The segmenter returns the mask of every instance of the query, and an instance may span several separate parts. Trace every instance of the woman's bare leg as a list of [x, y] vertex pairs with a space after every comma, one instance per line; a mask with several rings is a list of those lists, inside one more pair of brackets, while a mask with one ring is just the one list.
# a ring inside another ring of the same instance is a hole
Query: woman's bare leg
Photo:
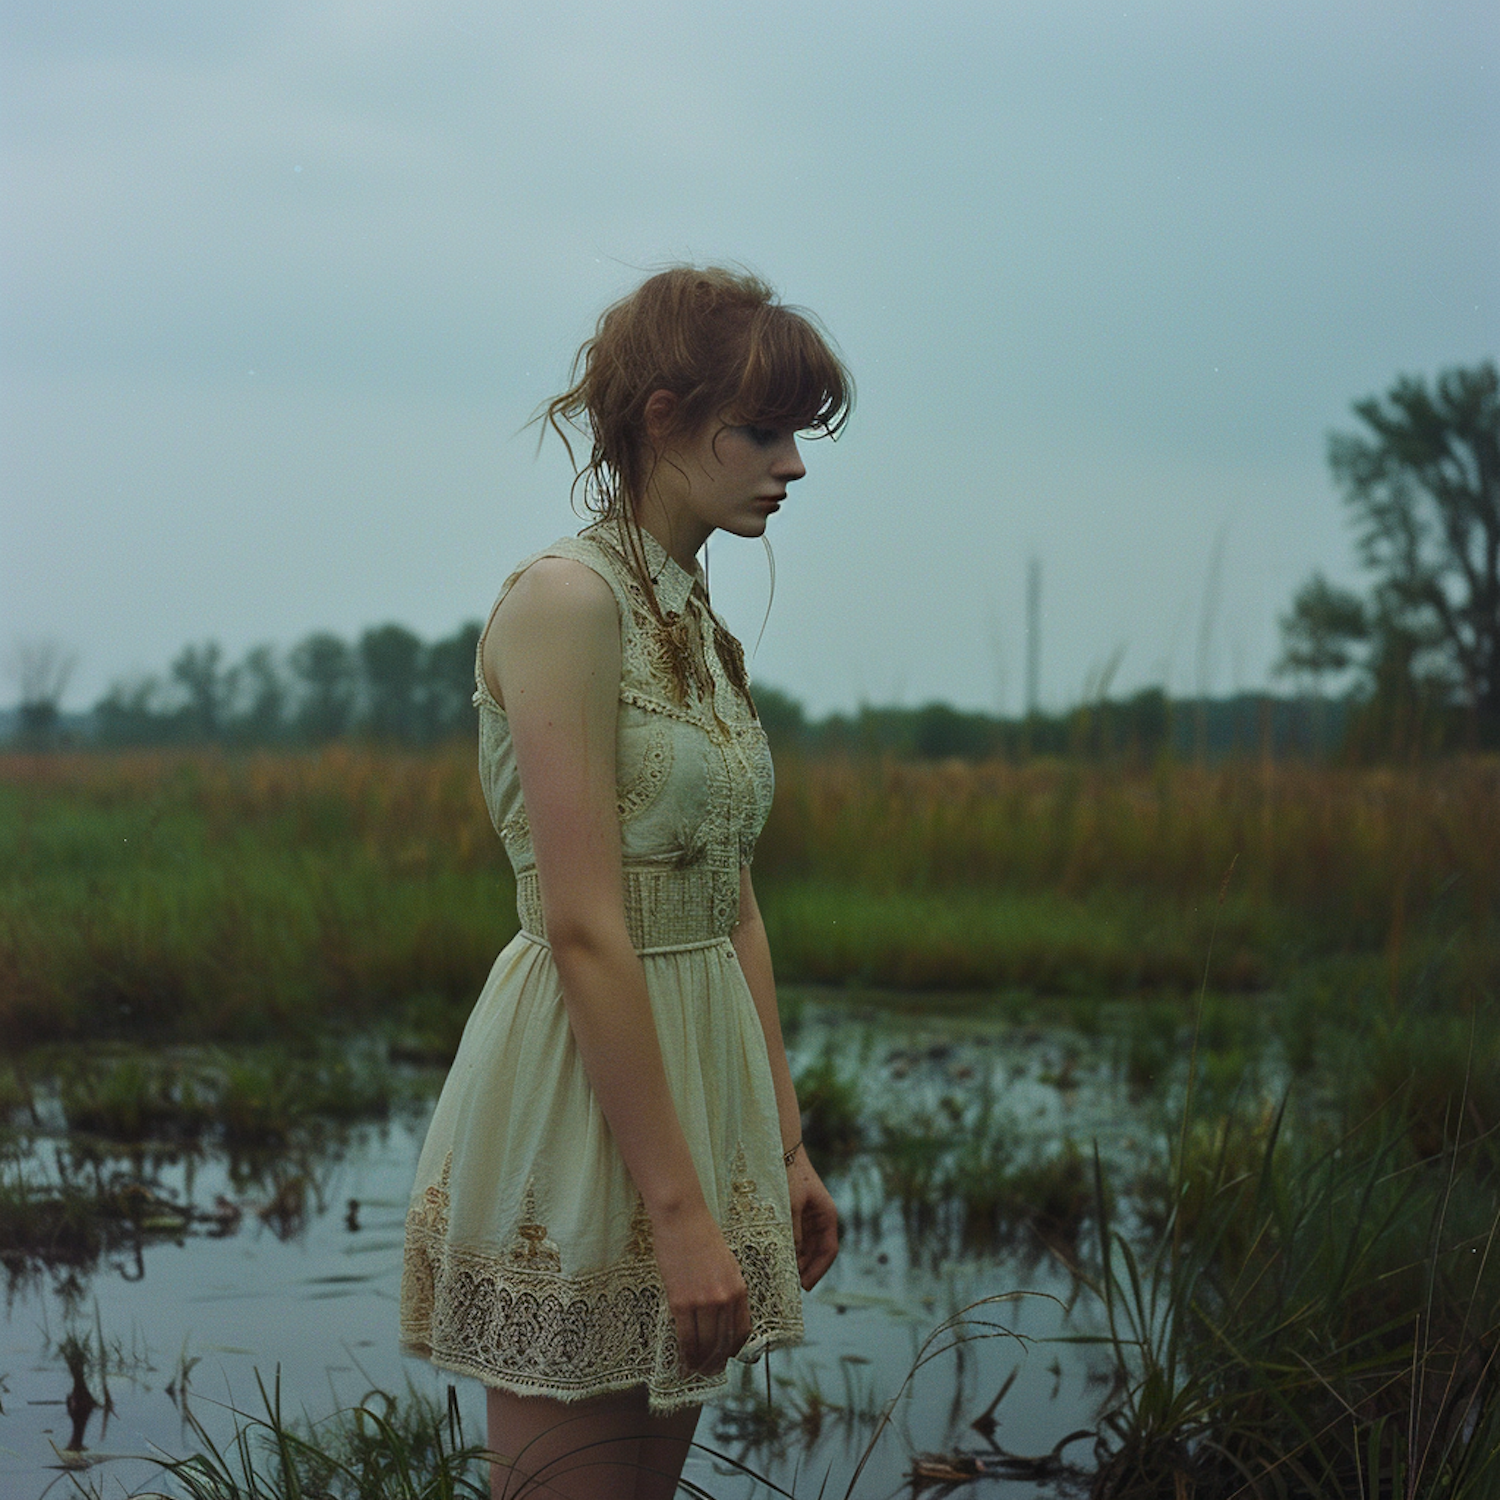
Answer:
[[642, 1440], [640, 1451], [640, 1467], [632, 1500], [671, 1500], [677, 1492], [678, 1481], [690, 1448], [701, 1410], [700, 1406], [692, 1406], [653, 1419], [656, 1431]]
[[644, 1387], [575, 1404], [539, 1397], [523, 1397], [492, 1389], [488, 1391], [488, 1444], [499, 1457], [491, 1471], [492, 1500], [672, 1500], [701, 1410], [695, 1406], [662, 1416], [649, 1413]]

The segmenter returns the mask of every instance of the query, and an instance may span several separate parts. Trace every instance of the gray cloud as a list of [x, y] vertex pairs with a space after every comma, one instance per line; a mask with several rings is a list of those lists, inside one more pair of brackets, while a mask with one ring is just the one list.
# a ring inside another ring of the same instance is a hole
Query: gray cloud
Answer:
[[[383, 5], [9, 5], [3, 14], [5, 175], [0, 636], [56, 634], [81, 646], [80, 700], [135, 665], [160, 666], [185, 639], [217, 634], [231, 646], [397, 616], [432, 631], [480, 610], [510, 555], [567, 527], [566, 473], [513, 432], [564, 377], [569, 356], [602, 304], [663, 258], [738, 258], [821, 312], [856, 366], [862, 405], [846, 442], [824, 453], [779, 523], [779, 600], [756, 669], [822, 707], [870, 694], [991, 702], [997, 673], [1018, 684], [1021, 575], [1030, 550], [1048, 561], [1047, 681], [1061, 699], [1126, 638], [1125, 687], [1171, 672], [1183, 689], [1213, 539], [1228, 526], [1215, 687], [1262, 681], [1287, 593], [1314, 564], [1348, 573], [1350, 553], [1321, 463], [1324, 432], [1397, 374], [1479, 359], [1496, 348], [1497, 23], [1486, 5], [1098, 4], [838, 8], [809, 29], [802, 10], [572, 4], [541, 15], [396, 0]], [[764, 606], [763, 564], [726, 546], [715, 552], [715, 589], [748, 634]]]

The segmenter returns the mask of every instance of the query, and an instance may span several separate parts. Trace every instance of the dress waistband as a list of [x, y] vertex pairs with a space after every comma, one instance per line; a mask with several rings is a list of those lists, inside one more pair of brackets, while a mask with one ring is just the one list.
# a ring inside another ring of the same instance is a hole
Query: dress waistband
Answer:
[[[716, 937], [688, 943], [641, 948], [635, 950], [638, 956], [645, 957], [722, 948], [729, 954], [734, 954], [732, 939], [728, 937]], [[517, 935], [535, 945], [550, 951], [551, 945], [547, 939], [523, 928]]]
[[[722, 870], [699, 864], [684, 870], [668, 866], [625, 866], [623, 883], [626, 925], [633, 946], [638, 953], [674, 952], [712, 946], [727, 940], [739, 913], [739, 870]], [[537, 871], [533, 868], [520, 873], [516, 878], [517, 910], [522, 932], [534, 941], [548, 943]]]

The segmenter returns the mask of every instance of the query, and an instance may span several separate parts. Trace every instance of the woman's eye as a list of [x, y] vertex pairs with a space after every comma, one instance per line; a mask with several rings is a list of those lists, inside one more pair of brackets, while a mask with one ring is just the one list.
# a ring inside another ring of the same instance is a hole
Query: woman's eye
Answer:
[[748, 425], [744, 430], [753, 442], [759, 447], [769, 447], [777, 441], [779, 434], [778, 429], [762, 426]]

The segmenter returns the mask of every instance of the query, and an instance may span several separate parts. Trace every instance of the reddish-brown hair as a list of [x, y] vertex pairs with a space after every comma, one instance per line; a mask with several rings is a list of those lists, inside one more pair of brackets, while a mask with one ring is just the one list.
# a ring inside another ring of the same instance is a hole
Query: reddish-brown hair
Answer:
[[571, 386], [547, 404], [539, 415], [561, 436], [572, 457], [569, 429], [591, 438], [590, 457], [576, 472], [584, 509], [601, 518], [631, 519], [649, 481], [654, 452], [646, 436], [644, 409], [653, 392], [664, 389], [678, 398], [657, 444], [668, 447], [728, 413], [742, 423], [836, 437], [849, 415], [853, 399], [852, 378], [810, 313], [780, 304], [772, 287], [748, 272], [712, 267], [677, 266], [661, 271], [606, 310], [574, 361]]

